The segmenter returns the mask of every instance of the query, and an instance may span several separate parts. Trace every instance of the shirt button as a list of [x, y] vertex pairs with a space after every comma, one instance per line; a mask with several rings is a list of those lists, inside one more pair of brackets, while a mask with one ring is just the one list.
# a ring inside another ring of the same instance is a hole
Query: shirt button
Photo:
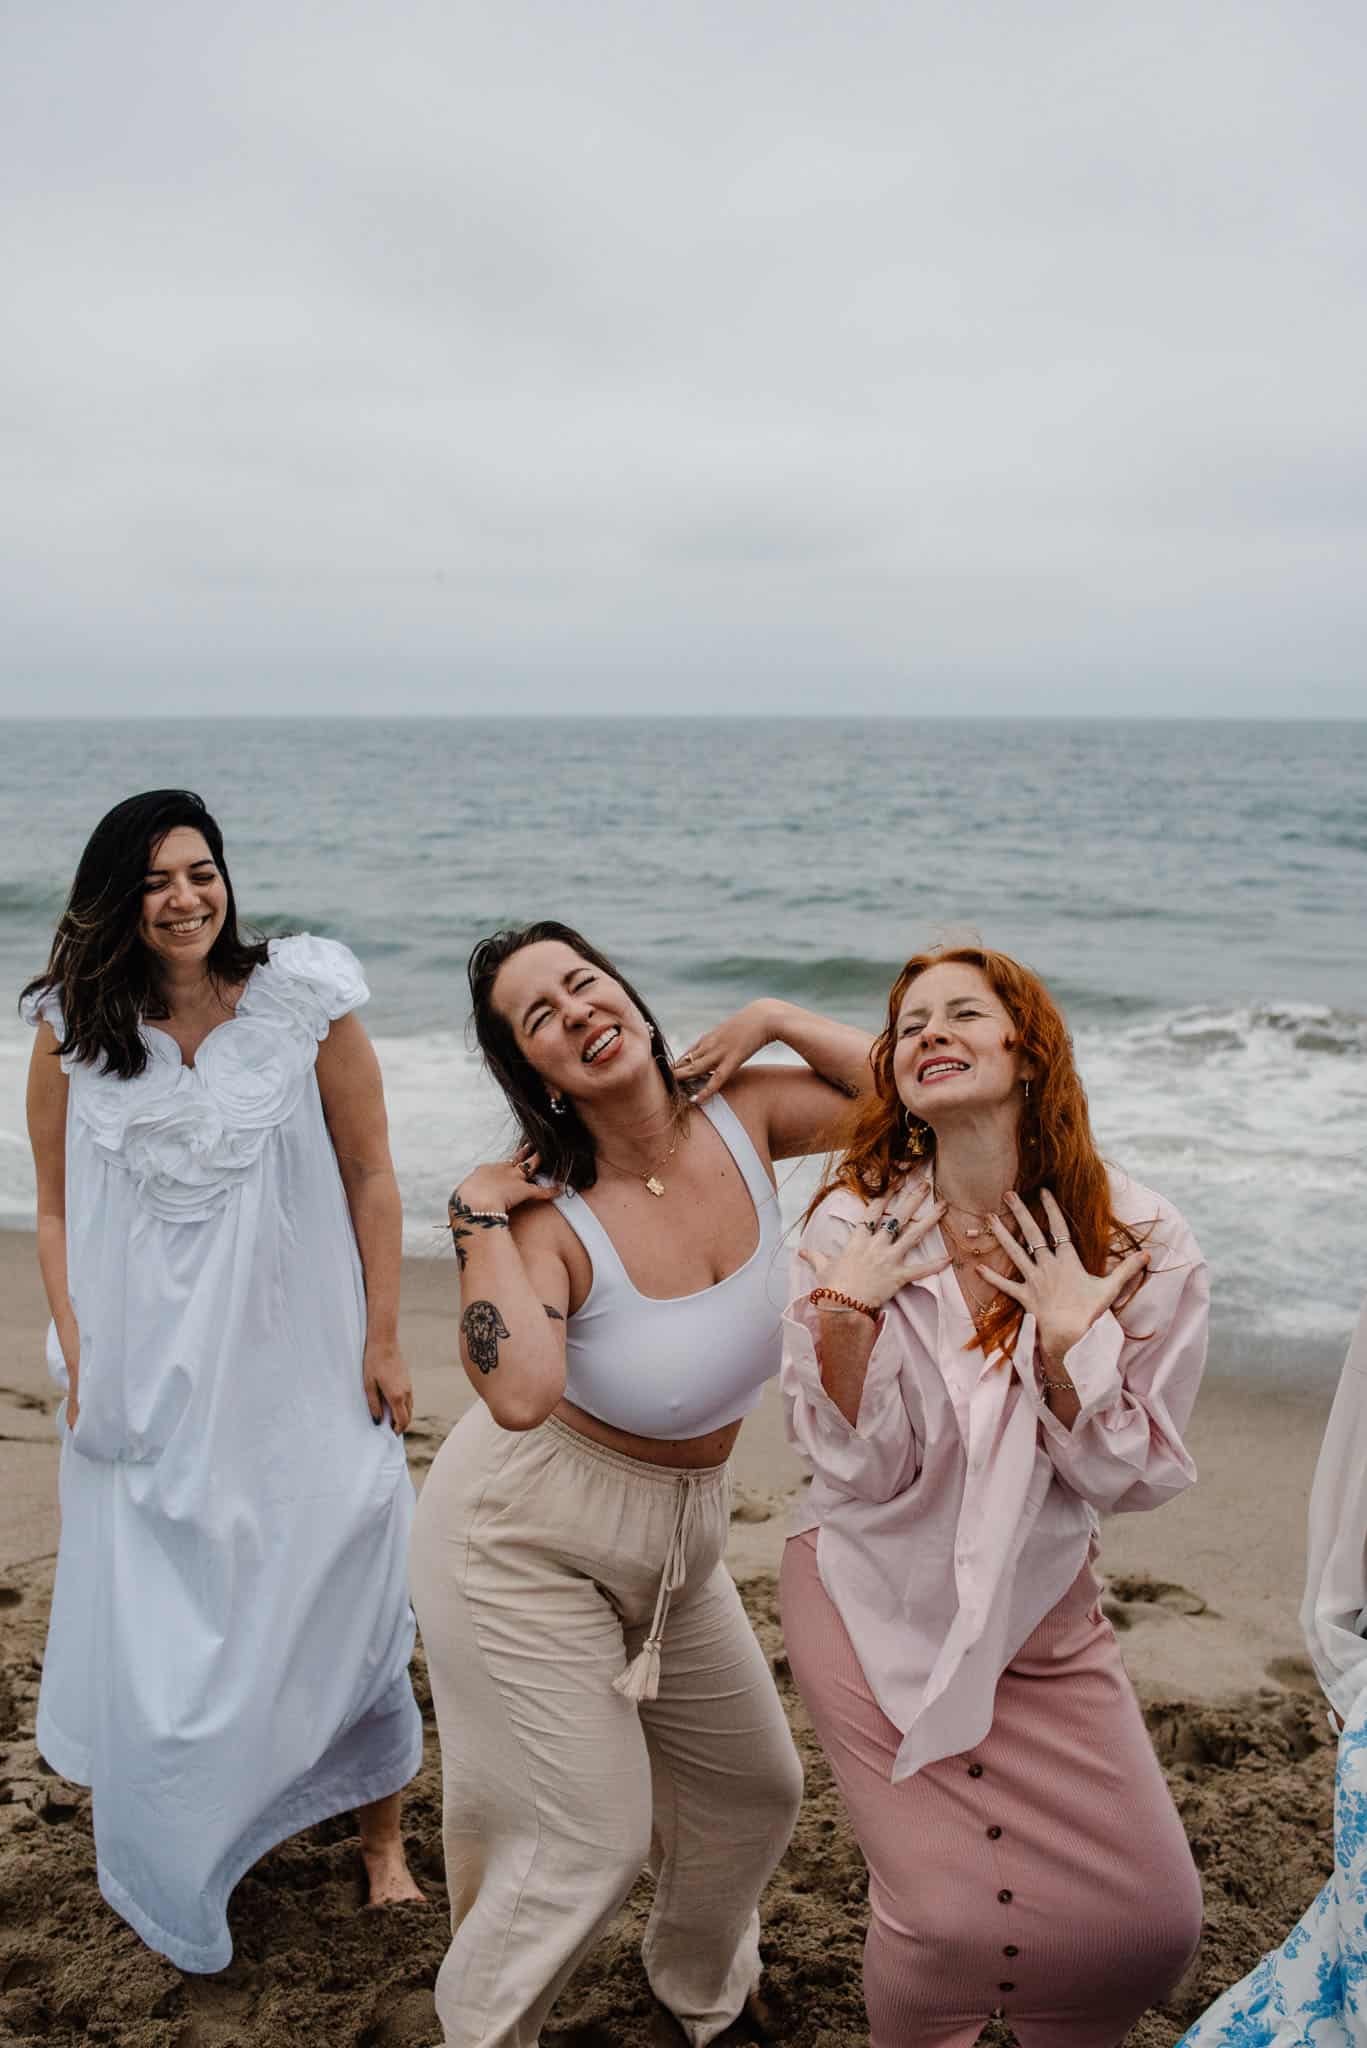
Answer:
[[1006, 1993], [1012, 1992], [1015, 1988], [1014, 1982], [1010, 1981], [1001, 1981], [998, 1987], [999, 1991]]
[[988, 1839], [996, 1840], [1001, 1838], [1003, 1830], [999, 1825], [992, 1825], [987, 1828], [986, 1832]]
[[1003, 1889], [998, 1892], [997, 1897], [999, 1902], [1005, 1904], [1011, 1903], [1013, 1898], [1013, 1892], [1009, 1889]]
[[975, 1779], [980, 1778], [984, 1773], [984, 1768], [980, 1763], [976, 1762], [971, 1764], [967, 1767], [967, 1775]]
[[1002, 1951], [1003, 1955], [1009, 1958], [1015, 1958], [1020, 1952], [1018, 1946], [1013, 1944], [1006, 1944]]

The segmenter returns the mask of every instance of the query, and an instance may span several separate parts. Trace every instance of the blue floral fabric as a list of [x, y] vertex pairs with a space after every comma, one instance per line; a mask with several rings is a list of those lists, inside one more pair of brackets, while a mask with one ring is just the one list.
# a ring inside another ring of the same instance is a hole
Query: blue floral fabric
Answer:
[[1334, 1873], [1280, 1948], [1264, 1957], [1248, 1975], [1216, 2001], [1178, 2043], [1178, 2048], [1367, 2048], [1367, 1691], [1364, 1687], [1340, 1738], [1335, 1779]]

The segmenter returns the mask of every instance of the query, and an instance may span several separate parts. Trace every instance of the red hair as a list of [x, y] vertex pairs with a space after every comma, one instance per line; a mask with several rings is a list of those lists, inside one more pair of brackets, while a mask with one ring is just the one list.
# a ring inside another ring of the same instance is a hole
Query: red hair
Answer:
[[[1045, 1233], [1050, 1228], [1038, 1192], [1046, 1185], [1064, 1213], [1079, 1259], [1096, 1276], [1143, 1242], [1112, 1210], [1109, 1177], [1092, 1135], [1085, 1092], [1074, 1062], [1071, 1040], [1061, 1012], [1040, 977], [1005, 954], [973, 945], [919, 953], [907, 961], [890, 991], [886, 1026], [871, 1049], [874, 1091], [859, 1100], [840, 1135], [841, 1155], [808, 1208], [807, 1218], [834, 1189], [844, 1186], [863, 1199], [880, 1199], [902, 1180], [920, 1157], [933, 1161], [936, 1141], [933, 1129], [908, 1116], [892, 1076], [899, 1014], [909, 988], [921, 974], [938, 965], [961, 964], [978, 968], [1007, 1012], [1012, 1028], [1006, 1046], [1017, 1051], [1030, 1077], [1030, 1096], [1019, 1128], [1016, 1190]], [[1024, 1314], [1019, 1302], [1002, 1294], [979, 1320], [973, 1347], [1010, 1358]]]

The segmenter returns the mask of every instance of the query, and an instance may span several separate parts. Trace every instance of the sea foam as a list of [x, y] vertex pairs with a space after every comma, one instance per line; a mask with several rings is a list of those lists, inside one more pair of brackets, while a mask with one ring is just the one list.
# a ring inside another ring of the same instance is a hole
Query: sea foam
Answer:
[[[1367, 1116], [1367, 1018], [1321, 1006], [1269, 999], [1255, 1005], [1157, 1012], [1131, 1023], [1084, 1026], [1074, 1040], [1099, 1144], [1107, 1158], [1174, 1201], [1192, 1224], [1210, 1261], [1217, 1327], [1275, 1341], [1336, 1341], [1349, 1330], [1363, 1287], [1360, 1220], [1367, 1206], [1367, 1154], [1359, 1141]], [[515, 1135], [501, 1099], [461, 1034], [442, 1032], [411, 1036], [377, 1035], [394, 1155], [405, 1204], [405, 1249], [419, 1257], [448, 1253], [444, 1214], [449, 1190], [478, 1160], [508, 1155]], [[31, 1228], [34, 1212], [33, 1178], [23, 1121], [24, 1080], [31, 1040], [20, 1026], [0, 1028], [0, 1222]], [[816, 1162], [786, 1162], [778, 1169], [784, 1221], [794, 1227], [816, 1182]], [[692, 1013], [664, 1020], [681, 1047], [712, 1019]]]

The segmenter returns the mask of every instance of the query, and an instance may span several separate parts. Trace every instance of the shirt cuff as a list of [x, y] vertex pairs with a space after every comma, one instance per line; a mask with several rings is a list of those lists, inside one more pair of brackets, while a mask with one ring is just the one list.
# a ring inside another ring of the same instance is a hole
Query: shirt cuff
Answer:
[[1126, 1332], [1108, 1309], [1097, 1320], [1082, 1339], [1071, 1347], [1062, 1361], [1063, 1369], [1074, 1386], [1080, 1405], [1079, 1421], [1088, 1420], [1118, 1399], [1123, 1391], [1123, 1380], [1118, 1367]]
[[[1037, 1330], [1034, 1335], [1028, 1373], [1021, 1373], [1034, 1395], [1041, 1421], [1047, 1432], [1065, 1442], [1072, 1437], [1079, 1424], [1090, 1420], [1121, 1397], [1124, 1387], [1118, 1364], [1125, 1341], [1124, 1329], [1108, 1310], [1065, 1355], [1061, 1369], [1072, 1383], [1079, 1402], [1079, 1412], [1070, 1427], [1063, 1424], [1051, 1410], [1037, 1369], [1042, 1363]], [[1049, 1377], [1055, 1376], [1059, 1368], [1045, 1369]]]
[[900, 1365], [895, 1346], [883, 1342], [888, 1323], [886, 1309], [879, 1314], [874, 1343], [866, 1370], [856, 1422], [852, 1424], [830, 1396], [822, 1381], [817, 1344], [820, 1312], [804, 1294], [790, 1303], [783, 1318], [789, 1340], [785, 1346], [785, 1371], [793, 1374], [805, 1398], [847, 1436], [861, 1434], [860, 1428], [880, 1402], [887, 1383], [899, 1379]]

